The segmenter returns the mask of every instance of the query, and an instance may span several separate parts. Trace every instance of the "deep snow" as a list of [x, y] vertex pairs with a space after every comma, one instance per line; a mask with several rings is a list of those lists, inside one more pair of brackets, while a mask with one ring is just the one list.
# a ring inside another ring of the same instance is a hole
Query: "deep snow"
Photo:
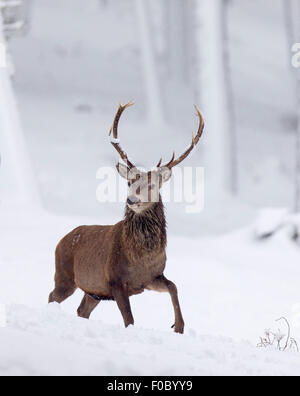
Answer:
[[267, 350], [254, 349], [248, 342], [236, 342], [229, 338], [200, 335], [191, 330], [184, 336], [140, 327], [124, 329], [119, 326], [106, 324], [102, 321], [88, 321], [74, 317], [62, 312], [55, 303], [47, 308], [32, 309], [19, 305], [9, 306], [7, 310], [8, 318], [8, 327], [0, 330], [0, 346], [1, 350], [0, 369], [1, 375], [168, 375], [282, 375], [299, 374], [300, 366], [299, 355], [290, 353], [286, 354]]

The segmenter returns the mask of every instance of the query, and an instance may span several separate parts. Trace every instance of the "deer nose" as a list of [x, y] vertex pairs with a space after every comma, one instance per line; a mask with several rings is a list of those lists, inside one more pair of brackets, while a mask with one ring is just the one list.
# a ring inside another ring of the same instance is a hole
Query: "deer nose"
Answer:
[[127, 201], [128, 205], [133, 205], [137, 203], [138, 203], [138, 199], [136, 197], [132, 196], [131, 196], [127, 198]]

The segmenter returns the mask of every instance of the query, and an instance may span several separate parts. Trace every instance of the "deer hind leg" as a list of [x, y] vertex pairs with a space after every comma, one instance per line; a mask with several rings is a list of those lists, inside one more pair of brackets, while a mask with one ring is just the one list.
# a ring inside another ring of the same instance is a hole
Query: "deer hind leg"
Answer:
[[100, 299], [98, 300], [87, 294], [85, 294], [77, 311], [78, 316], [86, 319], [90, 319], [89, 318], [92, 312], [98, 305], [100, 301]]
[[50, 293], [49, 298], [49, 303], [56, 302], [60, 304], [73, 294], [77, 288], [75, 285], [69, 286], [64, 286], [66, 285], [62, 286], [56, 286], [54, 290]]
[[73, 261], [70, 259], [66, 260], [66, 258], [61, 255], [58, 248], [56, 251], [56, 262], [55, 285], [55, 289], [50, 293], [49, 298], [49, 303], [56, 302], [60, 304], [69, 297], [76, 291], [77, 287], [74, 280]]
[[122, 315], [124, 322], [125, 327], [127, 327], [130, 325], [134, 325], [134, 319], [132, 313], [128, 294], [126, 288], [125, 288], [121, 285], [111, 285], [112, 294], [114, 299], [115, 300]]
[[175, 316], [175, 320], [174, 331], [177, 333], [183, 334], [184, 332], [184, 322], [179, 303], [178, 296], [177, 288], [175, 284], [167, 279], [164, 275], [162, 275], [154, 280], [151, 284], [147, 286], [147, 289], [160, 292], [167, 292], [170, 294], [174, 310]]

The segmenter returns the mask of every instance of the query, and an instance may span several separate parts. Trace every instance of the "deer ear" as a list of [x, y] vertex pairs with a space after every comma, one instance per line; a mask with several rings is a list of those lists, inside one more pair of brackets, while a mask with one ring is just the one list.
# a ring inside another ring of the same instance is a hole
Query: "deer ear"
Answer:
[[127, 166], [120, 163], [119, 162], [116, 166], [116, 168], [120, 176], [125, 179], [128, 180], [129, 171], [130, 171], [128, 167]]
[[167, 182], [171, 177], [172, 173], [171, 169], [167, 168], [168, 167], [164, 167], [159, 169], [159, 173], [162, 178], [163, 183]]

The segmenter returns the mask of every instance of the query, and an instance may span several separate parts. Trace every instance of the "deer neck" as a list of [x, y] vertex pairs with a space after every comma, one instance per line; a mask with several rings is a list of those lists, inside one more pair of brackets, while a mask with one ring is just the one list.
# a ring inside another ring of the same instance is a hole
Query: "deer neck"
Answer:
[[159, 202], [153, 204], [153, 206], [144, 212], [138, 214], [126, 206], [124, 223], [125, 225], [125, 229], [126, 237], [132, 239], [136, 247], [148, 251], [165, 249], [167, 240], [166, 231], [166, 223], [164, 211], [164, 206], [160, 196]]

